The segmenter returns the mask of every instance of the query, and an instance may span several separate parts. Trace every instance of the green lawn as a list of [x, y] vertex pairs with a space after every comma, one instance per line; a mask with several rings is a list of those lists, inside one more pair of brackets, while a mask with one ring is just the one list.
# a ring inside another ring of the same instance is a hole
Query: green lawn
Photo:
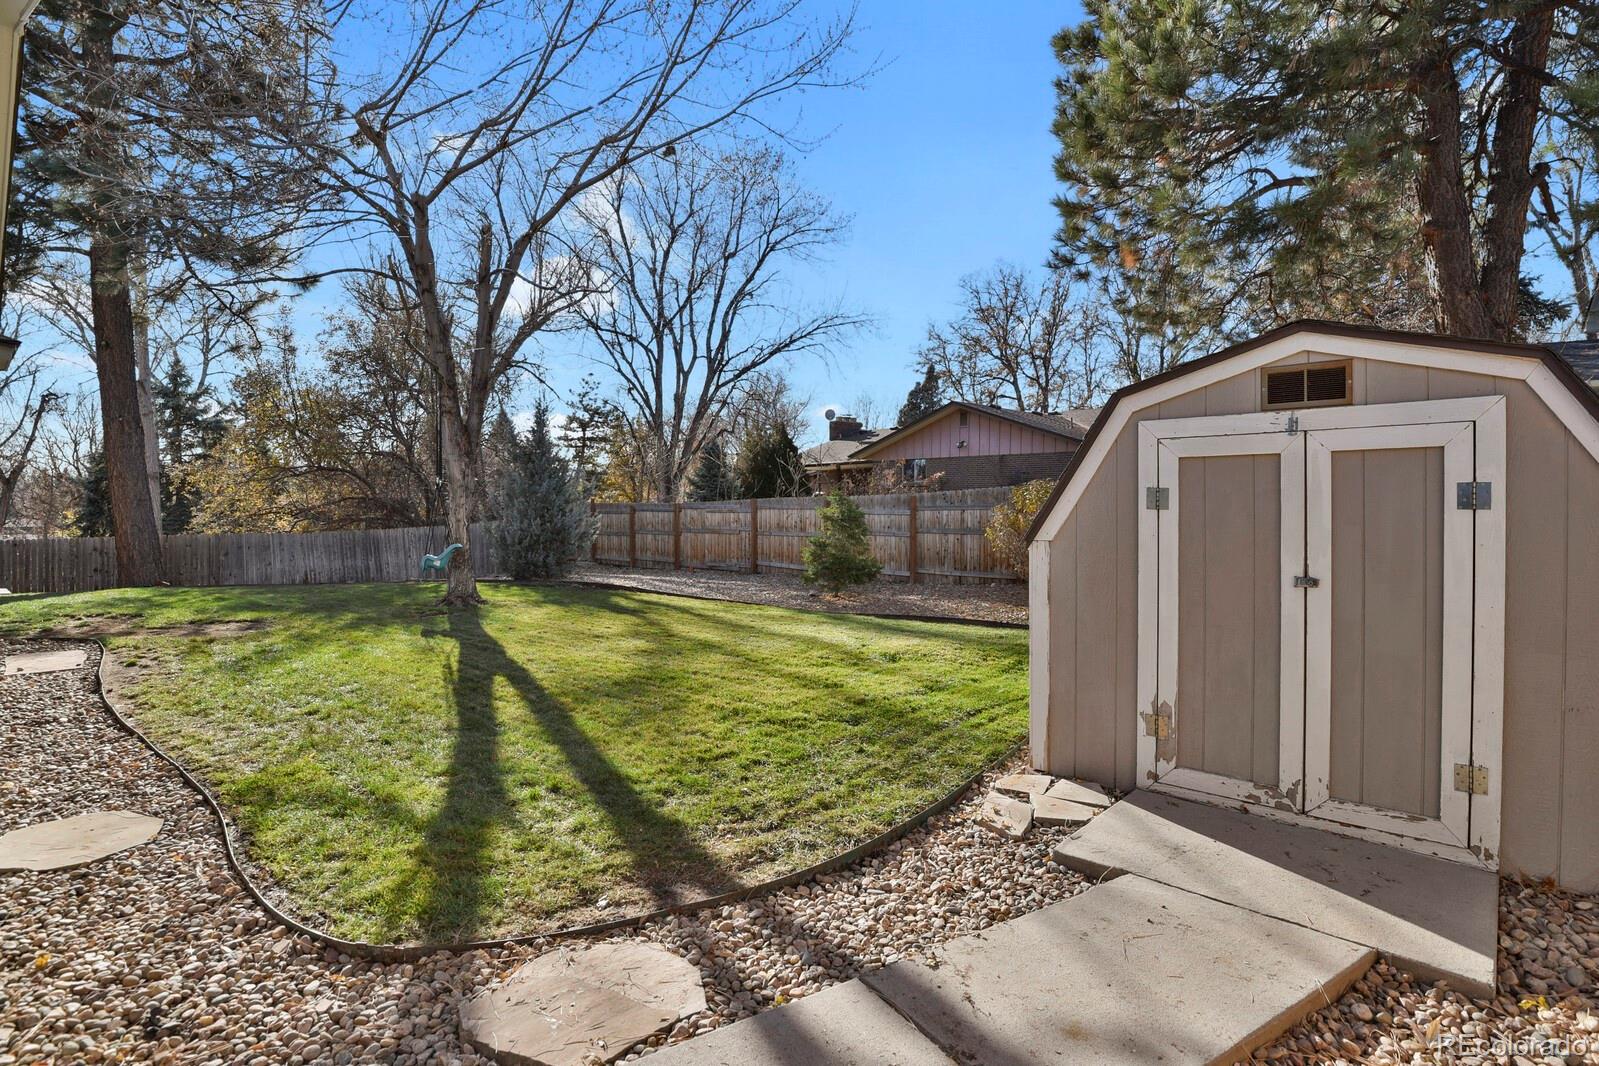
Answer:
[[437, 586], [382, 585], [270, 588], [126, 590], [6, 599], [0, 633], [20, 635], [83, 618], [113, 618], [144, 626], [259, 618], [266, 628], [229, 636], [130, 635], [107, 640], [116, 660], [142, 667], [131, 690], [143, 728], [208, 780], [251, 838], [252, 853], [293, 895], [302, 910], [343, 936], [390, 941], [497, 936], [601, 917], [727, 888], [798, 867], [878, 833], [1017, 743], [1025, 735], [1026, 645], [1023, 631], [861, 618], [594, 589], [489, 584], [479, 612], [447, 612], [436, 606]]

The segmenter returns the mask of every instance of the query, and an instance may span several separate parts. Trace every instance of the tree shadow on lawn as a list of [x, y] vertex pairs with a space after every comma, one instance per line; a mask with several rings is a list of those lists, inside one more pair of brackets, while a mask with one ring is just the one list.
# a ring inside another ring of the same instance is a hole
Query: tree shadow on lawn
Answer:
[[514, 818], [517, 799], [509, 792], [500, 745], [501, 726], [492, 700], [495, 678], [504, 678], [519, 694], [590, 800], [601, 810], [630, 859], [635, 884], [647, 892], [655, 906], [663, 906], [739, 887], [739, 877], [697, 841], [690, 829], [639, 791], [531, 673], [485, 630], [476, 610], [449, 611], [447, 628], [424, 630], [424, 636], [447, 636], [458, 644], [457, 666], [449, 683], [457, 725], [444, 801], [424, 829], [420, 865], [430, 884], [417, 917], [425, 935], [467, 938], [481, 928], [496, 904], [488, 885], [496, 858], [490, 845], [493, 830]]

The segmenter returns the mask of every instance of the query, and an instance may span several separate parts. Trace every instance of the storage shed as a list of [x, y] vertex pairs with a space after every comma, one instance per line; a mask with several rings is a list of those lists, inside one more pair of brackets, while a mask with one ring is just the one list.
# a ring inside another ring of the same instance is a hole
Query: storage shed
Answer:
[[1038, 768], [1122, 789], [1149, 788], [1560, 883], [1577, 890], [1599, 890], [1599, 399], [1550, 349], [1301, 321], [1118, 391], [1103, 410], [1030, 531], [1031, 745]]

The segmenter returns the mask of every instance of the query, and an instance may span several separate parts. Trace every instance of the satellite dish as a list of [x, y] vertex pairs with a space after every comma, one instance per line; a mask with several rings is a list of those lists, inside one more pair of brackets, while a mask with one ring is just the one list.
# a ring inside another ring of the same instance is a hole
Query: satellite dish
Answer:
[[824, 413], [825, 420], [832, 421], [837, 416], [834, 408], [827, 408]]

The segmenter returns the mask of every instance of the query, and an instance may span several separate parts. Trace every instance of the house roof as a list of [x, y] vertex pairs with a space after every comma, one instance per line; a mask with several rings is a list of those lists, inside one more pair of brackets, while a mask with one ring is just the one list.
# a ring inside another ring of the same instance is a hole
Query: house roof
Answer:
[[1294, 321], [1206, 356], [1186, 362], [1163, 373], [1126, 386], [1114, 393], [1100, 412], [1028, 530], [1026, 541], [1031, 544], [1068, 487], [1093, 460], [1095, 441], [1115, 419], [1116, 412], [1138, 394], [1241, 356], [1299, 332], [1535, 359], [1539, 360], [1595, 421], [1599, 423], [1599, 397], [1569, 361], [1549, 346], [1484, 340], [1386, 329], [1320, 320], [1307, 319]]
[[849, 465], [853, 460], [854, 454], [865, 446], [883, 438], [895, 431], [891, 428], [872, 431], [867, 435], [857, 439], [830, 440], [807, 449], [801, 453], [803, 465], [807, 467]]
[[1097, 409], [1081, 409], [1052, 413], [1035, 413], [1012, 410], [995, 406], [954, 400], [948, 402], [907, 426], [896, 428], [862, 445], [853, 458], [863, 460], [893, 440], [915, 433], [954, 410], [964, 409], [1003, 419], [1080, 442], [1085, 436]]
[[1547, 346], [1561, 357], [1591, 388], [1599, 389], [1599, 341], [1582, 340], [1552, 343]]

